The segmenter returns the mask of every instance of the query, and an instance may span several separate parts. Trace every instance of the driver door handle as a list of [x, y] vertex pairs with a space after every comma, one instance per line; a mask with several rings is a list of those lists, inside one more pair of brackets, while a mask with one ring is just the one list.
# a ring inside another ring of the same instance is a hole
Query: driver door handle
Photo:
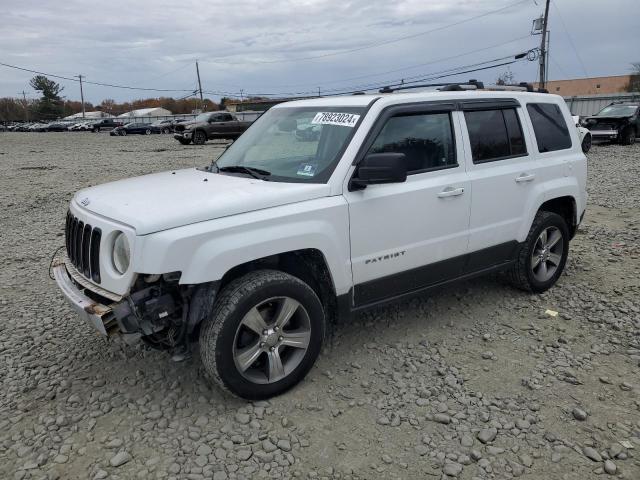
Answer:
[[515, 181], [518, 183], [529, 182], [534, 180], [535, 178], [535, 174], [529, 174], [523, 173], [516, 177]]
[[443, 198], [462, 195], [464, 192], [464, 188], [460, 187], [461, 188], [447, 187], [437, 194], [438, 198]]

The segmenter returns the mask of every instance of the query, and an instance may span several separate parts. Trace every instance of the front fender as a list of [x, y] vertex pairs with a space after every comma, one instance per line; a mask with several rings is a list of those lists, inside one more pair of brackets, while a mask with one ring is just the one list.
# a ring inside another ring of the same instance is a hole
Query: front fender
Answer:
[[317, 249], [324, 255], [338, 295], [348, 292], [351, 285], [351, 277], [347, 204], [342, 196], [333, 196], [211, 220], [138, 237], [140, 242], [140, 259], [135, 266], [137, 272], [153, 274], [182, 271], [180, 284], [197, 284], [221, 280], [226, 272], [237, 266], [254, 260], [281, 253], [305, 249]]

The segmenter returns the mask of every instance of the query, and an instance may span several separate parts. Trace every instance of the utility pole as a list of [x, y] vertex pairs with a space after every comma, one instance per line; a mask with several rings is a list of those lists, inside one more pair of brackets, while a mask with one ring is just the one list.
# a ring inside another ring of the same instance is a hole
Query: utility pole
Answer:
[[29, 115], [28, 106], [26, 98], [26, 94], [24, 90], [22, 91], [23, 97], [24, 105], [26, 117], [26, 122], [29, 122]]
[[545, 88], [547, 75], [547, 57], [548, 53], [547, 48], [547, 30], [550, 0], [546, 0], [545, 13], [544, 13], [542, 29], [541, 41], [540, 52], [541, 50], [540, 61], [539, 84], [539, 88]]
[[200, 77], [198, 61], [196, 61], [197, 81], [198, 79], [199, 94], [201, 102], [201, 107], [204, 112], [203, 92], [202, 94], [201, 80]]
[[85, 116], [85, 105], [84, 101], [83, 92], [82, 80], [83, 76], [82, 75], [78, 75], [80, 86], [81, 99], [82, 109], [82, 117], [84, 120]]
[[318, 97], [321, 97], [321, 89], [322, 88], [318, 87]]

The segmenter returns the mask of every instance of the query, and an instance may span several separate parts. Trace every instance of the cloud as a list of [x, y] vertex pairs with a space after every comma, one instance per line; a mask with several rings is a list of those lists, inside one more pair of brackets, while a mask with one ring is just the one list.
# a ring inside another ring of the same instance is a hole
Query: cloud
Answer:
[[[463, 57], [457, 55], [520, 37], [529, 33], [532, 21], [542, 10], [531, 1], [477, 20], [410, 39], [342, 55], [335, 53], [435, 29], [514, 3], [504, 0], [421, 1], [337, 0], [206, 1], [182, 0], [178, 2], [155, 0], [92, 2], [73, 0], [58, 2], [0, 0], [3, 15], [0, 25], [1, 48], [0, 61], [67, 76], [82, 74], [92, 81], [160, 88], [195, 89], [195, 58], [200, 60], [203, 88], [210, 91], [263, 92], [315, 91], [343, 87], [437, 71], [507, 55], [536, 46], [540, 37], [532, 37]], [[617, 12], [638, 12], [637, 0], [611, 0], [603, 10], [594, 2], [564, 0], [551, 10], [551, 78], [586, 76], [557, 15], [559, 10], [590, 75], [627, 74], [629, 63], [640, 59], [632, 47], [640, 43], [640, 34], [634, 19], [638, 15], [623, 15]], [[148, 93], [87, 85], [84, 92], [88, 100], [97, 103], [106, 97], [119, 100], [147, 97]], [[30, 74], [1, 68], [0, 96], [14, 96], [27, 87]], [[533, 81], [537, 70], [536, 62], [522, 62], [511, 67], [518, 81]], [[444, 59], [436, 64], [383, 76], [379, 73], [435, 60]], [[472, 75], [486, 81], [494, 81], [500, 71], [486, 71]], [[77, 85], [63, 81], [68, 98], [79, 97]], [[365, 75], [373, 76], [355, 81], [338, 81]], [[310, 61], [298, 59], [326, 55]]]

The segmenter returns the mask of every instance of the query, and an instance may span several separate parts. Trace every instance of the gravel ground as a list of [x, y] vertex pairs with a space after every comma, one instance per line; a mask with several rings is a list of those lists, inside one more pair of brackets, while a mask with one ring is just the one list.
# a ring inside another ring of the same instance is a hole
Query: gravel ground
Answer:
[[[363, 479], [426, 478], [497, 479], [517, 477], [539, 479], [640, 478], [640, 146], [595, 146], [589, 156], [589, 206], [585, 222], [572, 243], [566, 273], [555, 288], [543, 295], [528, 295], [510, 288], [498, 276], [450, 286], [432, 295], [360, 314], [351, 324], [338, 326], [318, 363], [301, 386], [268, 402], [248, 403], [226, 395], [206, 382], [198, 357], [175, 365], [164, 353], [114, 343], [97, 336], [71, 312], [46, 272], [52, 252], [63, 243], [64, 216], [71, 195], [81, 187], [148, 172], [200, 165], [219, 154], [221, 145], [183, 147], [167, 136], [112, 138], [105, 134], [6, 134], [0, 134], [1, 189], [0, 277], [0, 479], [291, 478]], [[544, 312], [548, 309], [560, 312], [556, 318]]]

